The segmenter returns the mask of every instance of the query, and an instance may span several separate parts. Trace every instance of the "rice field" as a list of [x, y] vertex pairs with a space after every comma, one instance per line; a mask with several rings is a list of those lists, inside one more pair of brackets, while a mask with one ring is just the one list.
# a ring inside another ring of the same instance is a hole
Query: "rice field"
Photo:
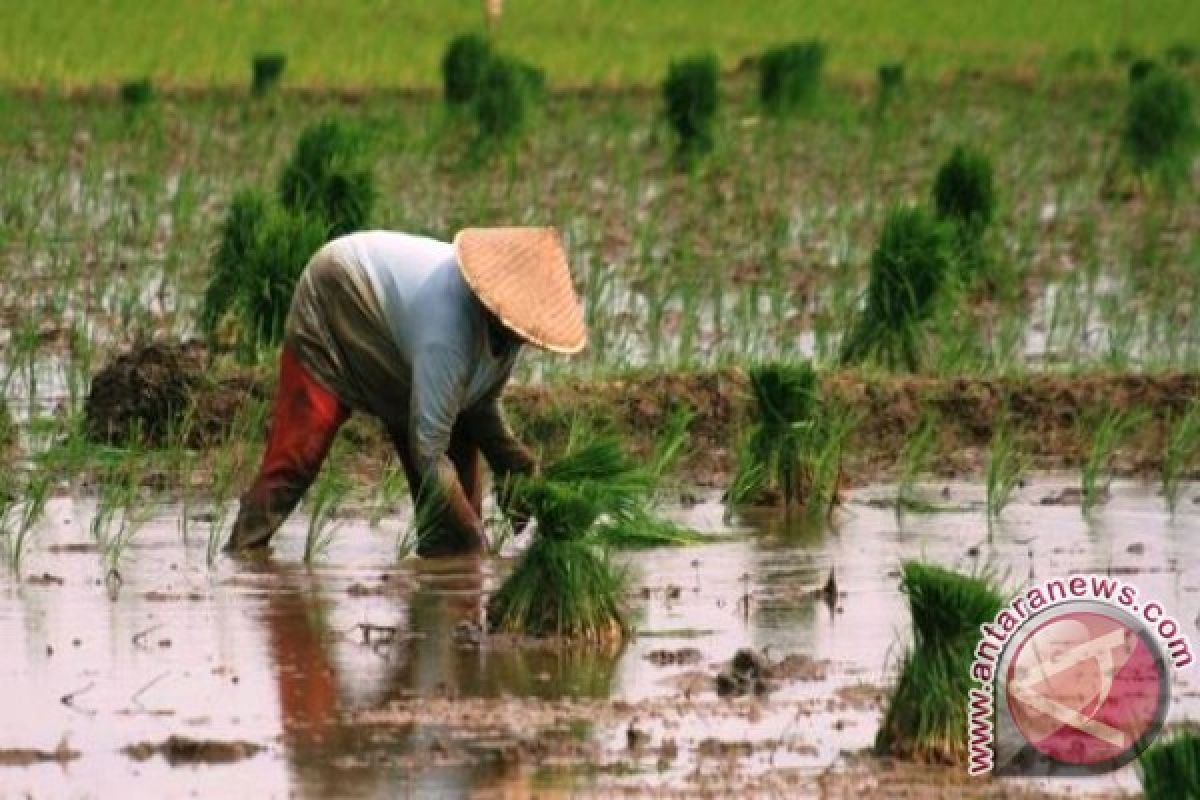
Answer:
[[[1121, 574], [1163, 603], [1189, 636], [1199, 609], [1193, 553], [1200, 512], [1200, 212], [1191, 107], [1157, 167], [1131, 131], [1130, 100], [1157, 83], [1176, 98], [1200, 91], [1185, 40], [1192, 4], [931, 5], [761, 3], [739, 15], [715, 3], [605, 4], [508, 3], [492, 39], [511, 70], [493, 130], [474, 105], [448, 107], [434, 88], [445, 42], [483, 24], [479, 4], [373, 9], [181, 3], [143, 8], [115, 0], [46, 14], [29, 6], [0, 9], [0, 450], [6, 467], [0, 481], [0, 673], [17, 699], [0, 711], [0, 794], [214, 796], [251, 781], [269, 794], [463, 796], [687, 795], [1119, 797], [1194, 777], [1185, 735], [1117, 771], [1089, 777], [966, 779], [965, 686], [974, 633], [1018, 587], [1067, 573]], [[547, 470], [513, 491], [537, 521], [530, 533], [512, 530], [489, 504], [487, 553], [467, 560], [416, 557], [424, 519], [378, 426], [356, 417], [265, 563], [232, 562], [219, 553], [264, 445], [287, 282], [280, 277], [248, 323], [231, 286], [277, 251], [291, 253], [272, 276], [295, 270], [325, 229], [292, 226], [292, 193], [324, 139], [354, 152], [328, 168], [365, 176], [324, 208], [342, 229], [389, 228], [449, 239], [462, 226], [555, 224], [562, 232], [587, 319], [590, 347], [576, 359], [524, 352], [507, 395], [508, 412]], [[754, 57], [773, 44], [815, 37], [824, 43], [781, 52], [811, 72], [763, 104]], [[674, 59], [711, 49], [721, 68], [680, 69], [678, 114], [657, 90]], [[1166, 727], [1186, 728], [1199, 712], [1190, 675], [1178, 673]], [[269, 220], [258, 252], [238, 241], [239, 218]], [[253, 55], [287, 53], [282, 73], [264, 60], [257, 89], [248, 86]], [[367, 58], [339, 58], [350, 35]], [[391, 45], [390, 28], [413, 38], [412, 49]]]

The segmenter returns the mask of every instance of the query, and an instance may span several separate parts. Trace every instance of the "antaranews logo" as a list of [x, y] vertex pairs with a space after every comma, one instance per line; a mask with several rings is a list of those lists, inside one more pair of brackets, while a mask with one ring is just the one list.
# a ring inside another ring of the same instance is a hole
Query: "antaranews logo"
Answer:
[[977, 685], [970, 690], [968, 708], [969, 773], [1038, 776], [1095, 774], [1117, 769], [1135, 758], [1160, 733], [1170, 701], [1172, 666], [1179, 671], [1193, 662], [1190, 644], [1177, 623], [1158, 602], [1142, 600], [1135, 586], [1108, 576], [1078, 575], [1047, 580], [1022, 592], [998, 613], [993, 622], [983, 625], [970, 676]]

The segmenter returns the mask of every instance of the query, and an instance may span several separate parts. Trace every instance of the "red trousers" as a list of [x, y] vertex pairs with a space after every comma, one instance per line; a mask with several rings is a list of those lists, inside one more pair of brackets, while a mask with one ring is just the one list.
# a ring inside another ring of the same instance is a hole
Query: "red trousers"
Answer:
[[[286, 345], [282, 350], [279, 383], [272, 407], [266, 447], [258, 474], [250, 488], [242, 495], [240, 508], [227, 549], [238, 550], [264, 546], [299, 502], [318, 474], [340, 427], [349, 417], [351, 409], [315, 379]], [[482, 490], [479, 451], [466, 432], [455, 425], [447, 455], [455, 467], [467, 499], [477, 514], [481, 514]], [[421, 485], [409, 452], [406, 431], [390, 430], [389, 435], [404, 467], [411, 493]]]

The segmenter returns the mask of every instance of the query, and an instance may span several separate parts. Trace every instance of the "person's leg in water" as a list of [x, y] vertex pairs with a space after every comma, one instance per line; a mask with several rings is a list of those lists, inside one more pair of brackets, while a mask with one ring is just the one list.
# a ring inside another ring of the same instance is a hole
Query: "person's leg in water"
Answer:
[[239, 512], [226, 551], [236, 551], [263, 548], [294, 508], [315, 479], [340, 427], [350, 415], [350, 408], [320, 384], [301, 363], [286, 344], [281, 355], [279, 384], [273, 404], [267, 444], [257, 477], [249, 489], [242, 495]]
[[[456, 424], [453, 429], [447, 455], [456, 472], [465, 500], [477, 516], [482, 516], [482, 504], [483, 482], [479, 449], [462, 424]], [[423, 557], [476, 553], [482, 549], [482, 542], [470, 541], [449, 532], [439, 522], [440, 511], [427, 512], [431, 517], [417, 521], [418, 534], [417, 553]], [[429, 498], [422, 498], [421, 479], [410, 456], [406, 434], [394, 428], [388, 432], [405, 472], [414, 509], [425, 503], [437, 501]]]

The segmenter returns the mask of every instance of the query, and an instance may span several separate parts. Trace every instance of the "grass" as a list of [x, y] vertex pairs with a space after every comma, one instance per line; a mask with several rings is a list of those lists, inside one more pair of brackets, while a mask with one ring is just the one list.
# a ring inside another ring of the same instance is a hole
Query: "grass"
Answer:
[[965, 763], [968, 697], [973, 650], [978, 641], [980, 625], [993, 619], [1006, 600], [987, 575], [964, 575], [933, 565], [911, 561], [903, 563], [901, 587], [908, 600], [912, 624], [912, 641], [902, 660], [899, 679], [889, 698], [875, 744], [877, 752], [925, 762], [952, 764]]
[[[1101, 63], [1121, 44], [1146, 54], [1158, 54], [1181, 42], [1194, 51], [1196, 40], [1181, 33], [1200, 30], [1200, 11], [1189, 0], [1158, 0], [1137, 6], [1124, 0], [1069, 0], [1054, 4], [989, 0], [968, 5], [942, 0], [900, 7], [887, 0], [841, 0], [818, 4], [789, 0], [763, 0], [747, 7], [708, 0], [663, 0], [650, 4], [627, 0], [581, 5], [560, 0], [530, 0], [508, 7], [494, 34], [505, 49], [544, 66], [561, 84], [656, 84], [667, 60], [698, 48], [712, 48], [731, 66], [774, 43], [817, 37], [830, 45], [829, 69], [838, 74], [870, 77], [878, 64], [904, 57], [912, 72], [930, 75], [971, 68], [1059, 67], [1074, 53], [1085, 52]], [[481, 3], [460, 0], [432, 5], [414, 3], [385, 6], [361, 2], [333, 4], [330, 0], [266, 1], [249, 8], [193, 0], [149, 6], [128, 0], [64, 0], [51, 8], [36, 4], [6, 4], [0, 12], [0, 84], [77, 86], [117, 82], [132, 74], [150, 74], [163, 84], [245, 86], [246, 67], [255, 53], [272, 49], [288, 53], [289, 83], [303, 86], [436, 87], [444, 45], [456, 34], [484, 28]], [[353, 40], [358, 57], [347, 58], [345, 45]]]
[[1200, 797], [1200, 735], [1191, 730], [1184, 730], [1161, 738], [1140, 754], [1137, 763], [1138, 772], [1145, 800], [1171, 800]]
[[1193, 156], [1200, 140], [1191, 89], [1184, 78], [1165, 69], [1152, 68], [1131, 87], [1123, 138], [1123, 148], [1137, 169], [1154, 174], [1172, 184], [1184, 183], [1190, 176]]

